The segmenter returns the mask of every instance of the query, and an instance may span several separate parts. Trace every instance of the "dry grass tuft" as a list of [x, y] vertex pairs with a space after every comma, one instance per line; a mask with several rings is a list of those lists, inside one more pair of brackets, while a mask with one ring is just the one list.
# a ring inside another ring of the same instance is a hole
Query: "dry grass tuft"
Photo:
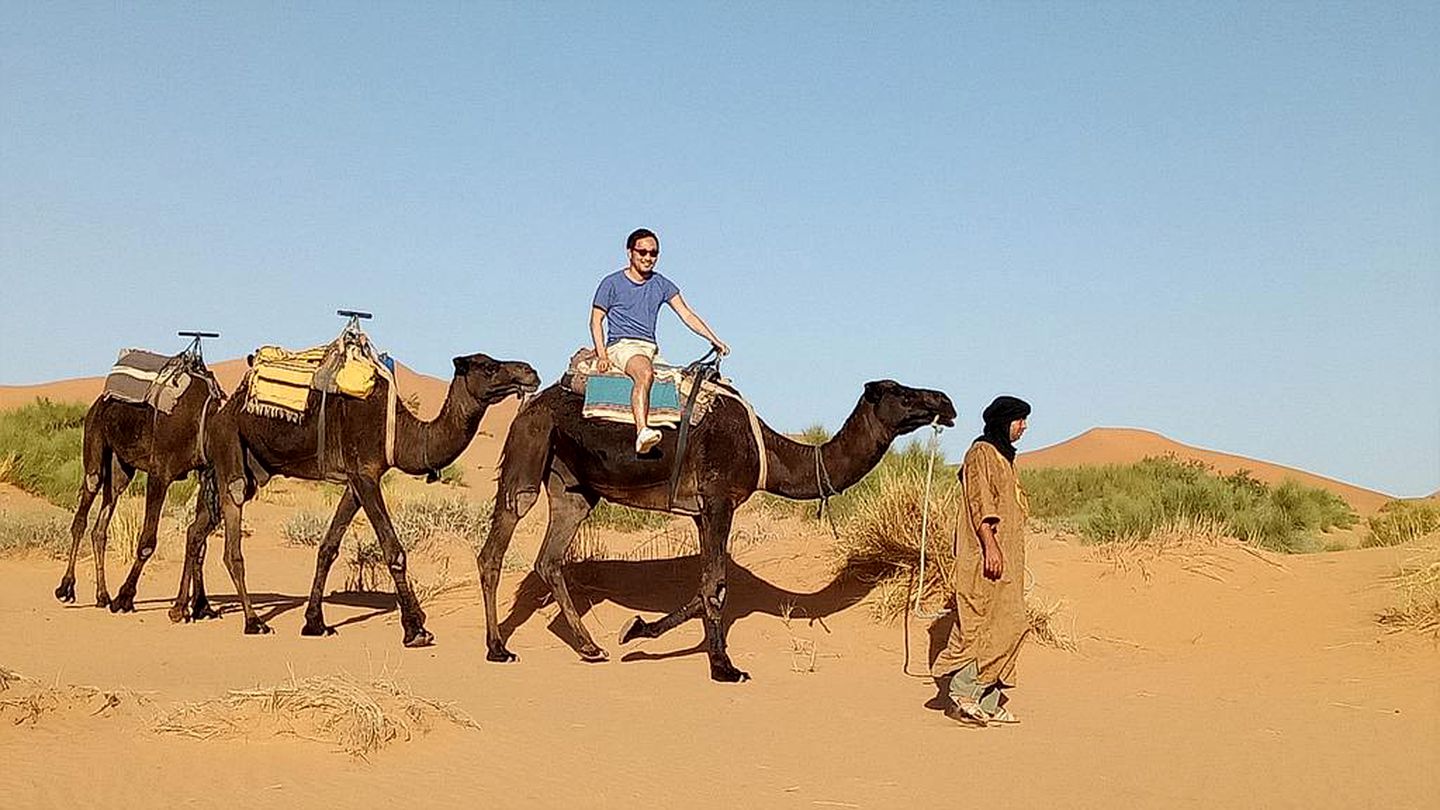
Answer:
[[110, 716], [123, 707], [135, 707], [150, 702], [145, 696], [127, 689], [104, 689], [84, 685], [55, 683], [42, 684], [15, 671], [0, 667], [0, 691], [6, 694], [0, 698], [0, 721], [8, 720], [15, 725], [35, 725], [43, 716], [55, 714], [82, 714], [88, 716]]
[[[884, 476], [854, 500], [835, 549], [838, 566], [874, 587], [871, 604], [878, 619], [893, 620], [903, 613], [912, 586], [922, 590], [922, 602], [934, 604], [944, 599], [951, 589], [947, 580], [953, 561], [953, 541], [960, 509], [959, 489], [948, 475], [937, 475], [932, 483], [927, 526], [925, 519], [925, 470], [905, 467], [883, 471]], [[922, 529], [927, 539], [925, 582], [911, 584], [918, 574]]]
[[1432, 549], [1413, 558], [1402, 565], [1399, 571], [1390, 578], [1396, 589], [1397, 603], [1383, 611], [1377, 618], [1378, 623], [1394, 631], [1411, 631], [1431, 636], [1440, 641], [1440, 550]]
[[1026, 608], [1028, 624], [1027, 632], [1030, 638], [1042, 645], [1073, 652], [1078, 651], [1078, 644], [1072, 627], [1067, 629], [1061, 626], [1060, 618], [1064, 605], [1062, 599], [1048, 604], [1036, 597], [1027, 593]]
[[201, 739], [286, 735], [333, 745], [336, 749], [361, 758], [398, 740], [405, 741], [428, 732], [441, 720], [472, 729], [480, 728], [471, 717], [449, 704], [415, 695], [404, 686], [384, 675], [361, 682], [346, 673], [291, 681], [274, 687], [231, 691], [224, 697], [193, 704], [183, 704], [155, 721], [155, 731]]

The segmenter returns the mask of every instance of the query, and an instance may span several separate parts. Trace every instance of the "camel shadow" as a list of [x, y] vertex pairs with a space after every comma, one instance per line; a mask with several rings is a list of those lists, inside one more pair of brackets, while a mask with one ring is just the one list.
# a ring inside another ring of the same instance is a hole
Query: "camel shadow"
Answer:
[[[394, 593], [365, 591], [334, 591], [323, 599], [323, 604], [367, 608], [369, 612], [347, 618], [332, 625], [335, 629], [364, 622], [397, 611], [398, 604]], [[260, 620], [266, 622], [306, 605], [308, 598], [283, 594], [262, 592], [249, 594]], [[238, 595], [233, 594], [208, 594], [211, 605], [222, 617], [242, 611], [242, 606]], [[168, 610], [174, 600], [166, 598], [136, 600], [136, 613], [142, 613]]]
[[[595, 605], [605, 601], [636, 611], [665, 614], [686, 604], [695, 596], [703, 566], [699, 554], [678, 558], [641, 561], [587, 560], [566, 565], [566, 580], [578, 614], [584, 617]], [[727, 596], [722, 622], [727, 632], [736, 620], [758, 613], [778, 617], [789, 616], [806, 621], [823, 619], [857, 604], [873, 590], [875, 578], [855, 569], [843, 570], [816, 592], [791, 591], [772, 584], [732, 560], [727, 567]], [[541, 608], [554, 601], [548, 585], [532, 570], [518, 586], [509, 612], [498, 626], [502, 639], [506, 641]], [[621, 661], [658, 660], [705, 653], [704, 641], [690, 648], [660, 653], [626, 652]], [[581, 646], [562, 614], [557, 613], [546, 628], [579, 654]]]

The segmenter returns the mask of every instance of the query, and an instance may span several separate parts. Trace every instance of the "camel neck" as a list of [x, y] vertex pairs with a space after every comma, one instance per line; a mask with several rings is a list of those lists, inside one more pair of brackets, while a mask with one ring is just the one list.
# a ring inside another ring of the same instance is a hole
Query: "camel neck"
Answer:
[[871, 409], [862, 400], [833, 438], [819, 446], [819, 464], [816, 447], [792, 440], [762, 425], [769, 463], [766, 491], [794, 499], [818, 499], [824, 494], [836, 494], [855, 484], [879, 462], [894, 439], [894, 433], [884, 428]]
[[470, 394], [463, 379], [458, 376], [451, 381], [444, 404], [435, 418], [427, 422], [421, 420], [402, 405], [397, 413], [396, 466], [405, 472], [416, 475], [436, 472], [455, 461], [471, 442], [487, 408]]

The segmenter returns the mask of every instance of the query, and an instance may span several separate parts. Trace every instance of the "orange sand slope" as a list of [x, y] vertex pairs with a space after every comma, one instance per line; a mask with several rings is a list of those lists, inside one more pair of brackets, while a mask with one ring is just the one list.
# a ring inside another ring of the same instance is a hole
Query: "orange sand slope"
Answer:
[[1069, 440], [1019, 455], [1016, 462], [1023, 468], [1066, 467], [1133, 463], [1148, 457], [1172, 454], [1181, 459], [1195, 459], [1213, 467], [1221, 474], [1229, 474], [1244, 468], [1259, 480], [1273, 485], [1289, 478], [1303, 484], [1327, 490], [1339, 496], [1361, 515], [1373, 513], [1393, 498], [1385, 494], [1293, 468], [1228, 453], [1198, 448], [1180, 443], [1148, 430], [1129, 428], [1093, 428]]

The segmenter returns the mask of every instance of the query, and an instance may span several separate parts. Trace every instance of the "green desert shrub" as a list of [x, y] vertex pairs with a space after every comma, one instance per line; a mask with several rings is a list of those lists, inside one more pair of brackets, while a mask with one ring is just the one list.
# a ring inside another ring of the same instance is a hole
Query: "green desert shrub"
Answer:
[[1407, 500], [1392, 500], [1383, 506], [1378, 513], [1366, 519], [1369, 532], [1361, 544], [1366, 547], [1401, 545], [1440, 529], [1440, 503], [1433, 501]]
[[329, 526], [330, 518], [319, 513], [307, 510], [303, 510], [292, 515], [281, 527], [281, 532], [288, 543], [298, 546], [311, 547], [316, 546], [322, 541]]
[[[57, 518], [0, 512], [0, 555], [21, 555], [33, 552], [40, 552], [56, 558], [68, 555], [71, 542], [67, 523]], [[88, 553], [90, 544], [84, 541], [81, 546], [82, 552]]]
[[1142, 541], [1160, 532], [1199, 525], [1217, 527], [1220, 532], [1260, 547], [1289, 553], [1322, 548], [1318, 535], [1330, 528], [1350, 528], [1359, 519], [1342, 499], [1327, 491], [1288, 480], [1272, 488], [1243, 471], [1221, 477], [1205, 464], [1167, 456], [1148, 458], [1134, 464], [1027, 470], [1021, 472], [1022, 484], [1029, 496], [1032, 518], [1055, 527], [1074, 531], [1088, 542]]
[[28, 405], [0, 413], [0, 479], [60, 506], [71, 507], [75, 503], [83, 475], [82, 450], [84, 421], [87, 405], [55, 403], [45, 399], [38, 399]]

